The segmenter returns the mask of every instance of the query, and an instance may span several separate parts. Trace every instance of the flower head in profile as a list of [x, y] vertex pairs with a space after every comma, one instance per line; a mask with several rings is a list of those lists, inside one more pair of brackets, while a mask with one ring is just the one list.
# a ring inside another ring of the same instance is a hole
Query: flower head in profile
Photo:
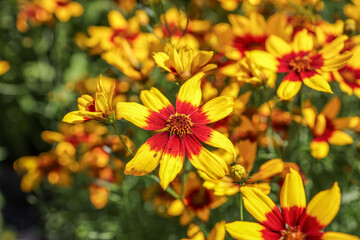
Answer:
[[245, 186], [242, 190], [245, 208], [259, 223], [242, 221], [238, 221], [226, 224], [226, 229], [230, 235], [236, 239], [240, 239], [244, 240], [251, 239], [277, 240], [281, 239], [286, 240], [302, 240], [309, 239], [330, 240], [334, 239], [351, 240], [358, 240], [358, 237], [342, 233], [334, 232], [322, 231], [334, 218], [340, 208], [341, 194], [338, 184], [335, 182], [331, 189], [319, 192], [306, 206], [306, 197], [301, 177], [297, 171], [290, 169], [290, 173], [286, 175], [285, 180], [280, 193], [280, 201], [281, 211], [271, 199], [263, 193], [257, 189], [251, 188]]
[[115, 120], [115, 114], [112, 108], [112, 102], [115, 84], [113, 83], [108, 90], [103, 85], [101, 75], [97, 83], [97, 90], [94, 98], [89, 95], [83, 95], [78, 98], [78, 111], [74, 111], [69, 113], [65, 115], [62, 121], [69, 123], [80, 123], [85, 122], [91, 120], [95, 120], [100, 121], [103, 123], [108, 124]]
[[183, 81], [188, 79], [200, 72], [207, 72], [216, 68], [216, 64], [208, 64], [213, 55], [213, 51], [204, 51], [196, 50], [188, 46], [181, 47], [179, 50], [168, 45], [168, 50], [165, 52], [159, 52], [154, 54], [154, 59], [158, 66], [180, 78]]
[[337, 70], [341, 68], [345, 65], [352, 55], [350, 52], [340, 53], [344, 46], [344, 42], [347, 38], [347, 36], [340, 36], [327, 45], [319, 51], [314, 50], [314, 37], [305, 29], [296, 34], [291, 45], [289, 44], [279, 37], [274, 35], [270, 36], [266, 43], [266, 48], [276, 59], [267, 58], [259, 60], [259, 64], [266, 65], [270, 62], [277, 61], [277, 73], [287, 73], [277, 89], [277, 95], [284, 100], [288, 100], [295, 96], [299, 91], [303, 83], [314, 90], [325, 92], [332, 93], [331, 87], [325, 78], [323, 73]]
[[168, 99], [156, 88], [152, 88], [141, 92], [140, 98], [144, 105], [132, 102], [118, 102], [116, 109], [116, 114], [118, 119], [123, 118], [131, 122], [141, 128], [148, 130], [158, 131], [159, 133], [147, 140], [138, 150], [135, 156], [126, 166], [125, 173], [135, 175], [144, 175], [150, 173], [160, 164], [159, 174], [161, 187], [165, 189], [181, 170], [183, 166], [184, 157], [186, 155], [194, 167], [205, 174], [212, 179], [219, 179], [225, 176], [228, 170], [225, 160], [212, 153], [201, 145], [201, 142], [219, 148], [221, 148], [233, 154], [235, 160], [235, 151], [231, 142], [223, 135], [205, 125], [210, 123], [215, 122], [229, 115], [233, 110], [233, 98], [223, 96], [212, 99], [200, 107], [202, 92], [200, 86], [205, 73], [199, 73], [184, 83], [181, 87], [177, 96], [175, 109]]

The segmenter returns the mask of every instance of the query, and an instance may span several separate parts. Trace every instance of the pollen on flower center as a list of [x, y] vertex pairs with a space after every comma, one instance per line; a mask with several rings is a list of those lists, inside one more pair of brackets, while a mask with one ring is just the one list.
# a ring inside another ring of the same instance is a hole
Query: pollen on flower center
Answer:
[[296, 56], [296, 57], [290, 60], [289, 65], [292, 69], [294, 71], [298, 72], [298, 73], [303, 71], [306, 70], [310, 70], [311, 68], [310, 61], [309, 57], [305, 56]]
[[171, 135], [175, 135], [182, 136], [190, 132], [190, 129], [193, 124], [188, 116], [184, 114], [180, 114], [176, 113], [172, 115], [171, 115], [167, 121], [166, 127], [167, 127]]
[[293, 227], [288, 227], [286, 230], [282, 231], [282, 237], [279, 239], [284, 240], [304, 240], [306, 236], [306, 234], [302, 233], [298, 227], [292, 228]]

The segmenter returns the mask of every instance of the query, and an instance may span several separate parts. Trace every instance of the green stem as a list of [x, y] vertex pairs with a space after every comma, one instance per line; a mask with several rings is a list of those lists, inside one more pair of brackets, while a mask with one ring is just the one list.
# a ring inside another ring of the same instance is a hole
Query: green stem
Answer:
[[114, 122], [113, 124], [112, 122], [111, 126], [113, 127], [117, 134], [120, 140], [129, 153], [133, 156], [134, 155], [130, 148], [127, 146], [125, 142], [121, 136], [119, 131]]
[[240, 221], [243, 221], [243, 202], [242, 193], [240, 189], [239, 193], [240, 199], [239, 197], [240, 203], [239, 202], [240, 211]]
[[[180, 199], [180, 196], [169, 186], [164, 190], [168, 193], [173, 197], [177, 199]], [[152, 174], [146, 174], [148, 175], [144, 175], [147, 177], [154, 180], [160, 184], [160, 180], [156, 175]]]

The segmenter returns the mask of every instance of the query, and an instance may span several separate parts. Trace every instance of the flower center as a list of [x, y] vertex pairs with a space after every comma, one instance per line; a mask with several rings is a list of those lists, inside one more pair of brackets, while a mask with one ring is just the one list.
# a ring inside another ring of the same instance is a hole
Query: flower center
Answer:
[[298, 227], [297, 226], [293, 228], [289, 226], [288, 227], [287, 229], [282, 231], [282, 237], [279, 239], [284, 240], [304, 240], [306, 236], [306, 234], [302, 233]]
[[210, 191], [204, 188], [197, 188], [193, 190], [185, 197], [184, 201], [187, 206], [192, 209], [195, 210], [203, 208], [207, 206], [212, 202], [211, 195]]
[[167, 121], [166, 127], [167, 127], [171, 135], [177, 135], [181, 137], [182, 136], [185, 134], [190, 133], [190, 129], [193, 124], [188, 116], [184, 114], [180, 114], [176, 113], [172, 115], [171, 115]]
[[311, 69], [310, 60], [308, 56], [296, 56], [296, 57], [290, 60], [289, 65], [292, 69], [292, 70], [297, 72], [299, 73], [305, 70], [309, 70]]

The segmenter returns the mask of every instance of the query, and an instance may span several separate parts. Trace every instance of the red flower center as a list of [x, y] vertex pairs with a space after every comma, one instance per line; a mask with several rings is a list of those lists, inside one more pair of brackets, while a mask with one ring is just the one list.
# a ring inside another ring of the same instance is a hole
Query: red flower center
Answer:
[[297, 56], [290, 60], [289, 65], [292, 70], [299, 73], [305, 70], [311, 70], [310, 58], [307, 56]]
[[289, 226], [286, 230], [282, 231], [282, 237], [279, 239], [284, 240], [304, 240], [306, 236], [306, 234], [302, 233], [298, 227], [297, 226], [293, 228]]
[[210, 191], [204, 188], [198, 188], [191, 191], [184, 200], [185, 204], [190, 208], [191, 208], [195, 210], [203, 208], [207, 206], [212, 202], [211, 195]]
[[167, 127], [171, 135], [177, 135], [181, 137], [182, 136], [185, 134], [190, 133], [190, 129], [193, 124], [188, 116], [184, 114], [180, 114], [176, 113], [172, 115], [171, 115], [167, 121], [166, 127]]

